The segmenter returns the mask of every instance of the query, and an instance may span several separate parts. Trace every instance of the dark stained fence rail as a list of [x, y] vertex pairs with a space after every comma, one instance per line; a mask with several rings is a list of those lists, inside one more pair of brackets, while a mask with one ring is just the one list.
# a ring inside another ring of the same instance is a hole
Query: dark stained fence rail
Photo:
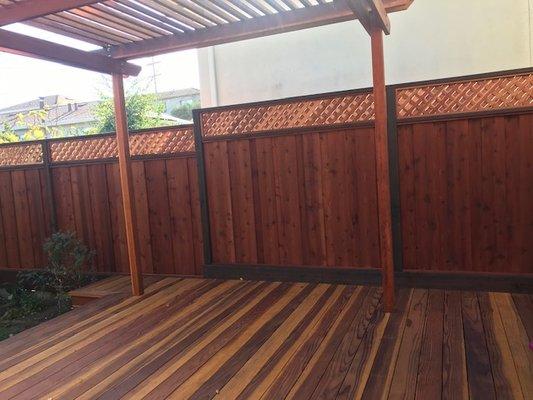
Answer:
[[[113, 134], [93, 136], [30, 143], [31, 152], [27, 151], [27, 144], [0, 147], [0, 179], [1, 191], [0, 268], [37, 268], [43, 266], [42, 244], [52, 231], [54, 213], [57, 229], [75, 232], [88, 246], [96, 251], [95, 269], [102, 272], [129, 272], [127, 261], [116, 144]], [[202, 262], [199, 200], [197, 190], [197, 170], [191, 126], [134, 132], [131, 137], [136, 211], [139, 224], [139, 240], [143, 273], [200, 275]], [[50, 171], [51, 189], [48, 193], [46, 173]], [[45, 153], [49, 152], [50, 164], [46, 165]], [[48, 201], [49, 193], [53, 194], [53, 202]]]

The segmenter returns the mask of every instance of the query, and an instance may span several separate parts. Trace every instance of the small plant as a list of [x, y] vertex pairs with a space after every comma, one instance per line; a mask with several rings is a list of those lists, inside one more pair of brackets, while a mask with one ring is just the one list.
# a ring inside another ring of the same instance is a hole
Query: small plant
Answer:
[[52, 284], [56, 293], [65, 293], [72, 289], [83, 285], [85, 277], [84, 270], [90, 267], [93, 254], [72, 232], [56, 232], [45, 243], [43, 247], [48, 259], [47, 271], [51, 274], [52, 280]]
[[22, 287], [45, 291], [49, 291], [58, 294], [63, 294], [73, 289], [84, 285], [87, 281], [87, 276], [85, 272], [92, 264], [93, 253], [71, 232], [56, 232], [45, 242], [43, 247], [48, 259], [48, 263], [46, 267], [45, 271], [32, 271], [20, 273], [18, 277], [19, 283]]

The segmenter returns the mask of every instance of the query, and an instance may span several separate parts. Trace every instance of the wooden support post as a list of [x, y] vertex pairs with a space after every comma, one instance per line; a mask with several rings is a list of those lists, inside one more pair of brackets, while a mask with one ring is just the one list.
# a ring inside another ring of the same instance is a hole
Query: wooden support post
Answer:
[[127, 248], [133, 295], [138, 296], [143, 294], [143, 287], [137, 238], [137, 227], [134, 208], [132, 174], [129, 147], [129, 140], [123, 82], [123, 76], [120, 74], [112, 74], [113, 90], [116, 125], [116, 132], [119, 161], [120, 179], [124, 212], [126, 236]]
[[392, 312], [394, 304], [394, 269], [392, 236], [391, 204], [389, 170], [388, 138], [387, 127], [387, 110], [383, 43], [383, 30], [375, 23], [370, 29], [372, 58], [374, 103], [375, 115], [375, 143], [378, 208], [380, 255], [382, 274], [382, 283], [384, 294], [384, 304], [386, 312]]

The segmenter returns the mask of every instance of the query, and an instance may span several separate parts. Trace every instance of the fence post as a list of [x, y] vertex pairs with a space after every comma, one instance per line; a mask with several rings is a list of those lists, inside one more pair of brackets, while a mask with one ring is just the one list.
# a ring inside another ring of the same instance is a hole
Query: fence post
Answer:
[[57, 231], [57, 212], [54, 199], [54, 193], [52, 175], [51, 167], [52, 161], [51, 157], [50, 144], [48, 139], [42, 140], [43, 162], [45, 175], [45, 179], [46, 195], [48, 202], [50, 210], [51, 233]]
[[388, 119], [388, 136], [389, 158], [389, 170], [391, 205], [392, 234], [393, 246], [393, 255], [395, 271], [403, 271], [403, 264], [401, 220], [399, 172], [399, 160], [398, 137], [397, 115], [396, 86], [387, 86], [386, 90]]
[[[204, 266], [212, 264], [212, 251], [210, 231], [210, 225], [207, 184], [206, 179], [204, 152], [202, 136], [201, 116], [200, 114], [201, 110], [193, 110], [193, 127], [195, 142], [196, 159], [198, 172], [199, 196], [200, 200], [201, 216], [204, 251]], [[205, 267], [204, 269], [204, 277], [205, 275]]]

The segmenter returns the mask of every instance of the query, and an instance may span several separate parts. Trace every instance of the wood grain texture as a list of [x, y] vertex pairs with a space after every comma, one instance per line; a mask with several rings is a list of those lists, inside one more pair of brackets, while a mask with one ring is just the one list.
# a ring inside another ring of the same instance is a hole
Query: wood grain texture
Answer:
[[398, 133], [402, 235], [404, 268], [418, 270], [465, 271], [495, 273], [532, 273], [533, 257], [532, 251], [533, 245], [531, 199], [533, 175], [529, 154], [533, 151], [532, 128], [533, 114], [475, 117], [444, 121], [411, 123], [399, 126]]
[[384, 313], [380, 289], [372, 287], [298, 283], [228, 281], [185, 278], [151, 278], [143, 296], [124, 298], [129, 286], [128, 277], [113, 277], [83, 289], [85, 293], [104, 297], [0, 343], [0, 398], [159, 399], [169, 398], [262, 399], [284, 398], [335, 399], [365, 398], [460, 399], [475, 398], [481, 393], [487, 397], [530, 399], [533, 374], [527, 334], [518, 307], [511, 294], [417, 289], [400, 289], [394, 313]]

